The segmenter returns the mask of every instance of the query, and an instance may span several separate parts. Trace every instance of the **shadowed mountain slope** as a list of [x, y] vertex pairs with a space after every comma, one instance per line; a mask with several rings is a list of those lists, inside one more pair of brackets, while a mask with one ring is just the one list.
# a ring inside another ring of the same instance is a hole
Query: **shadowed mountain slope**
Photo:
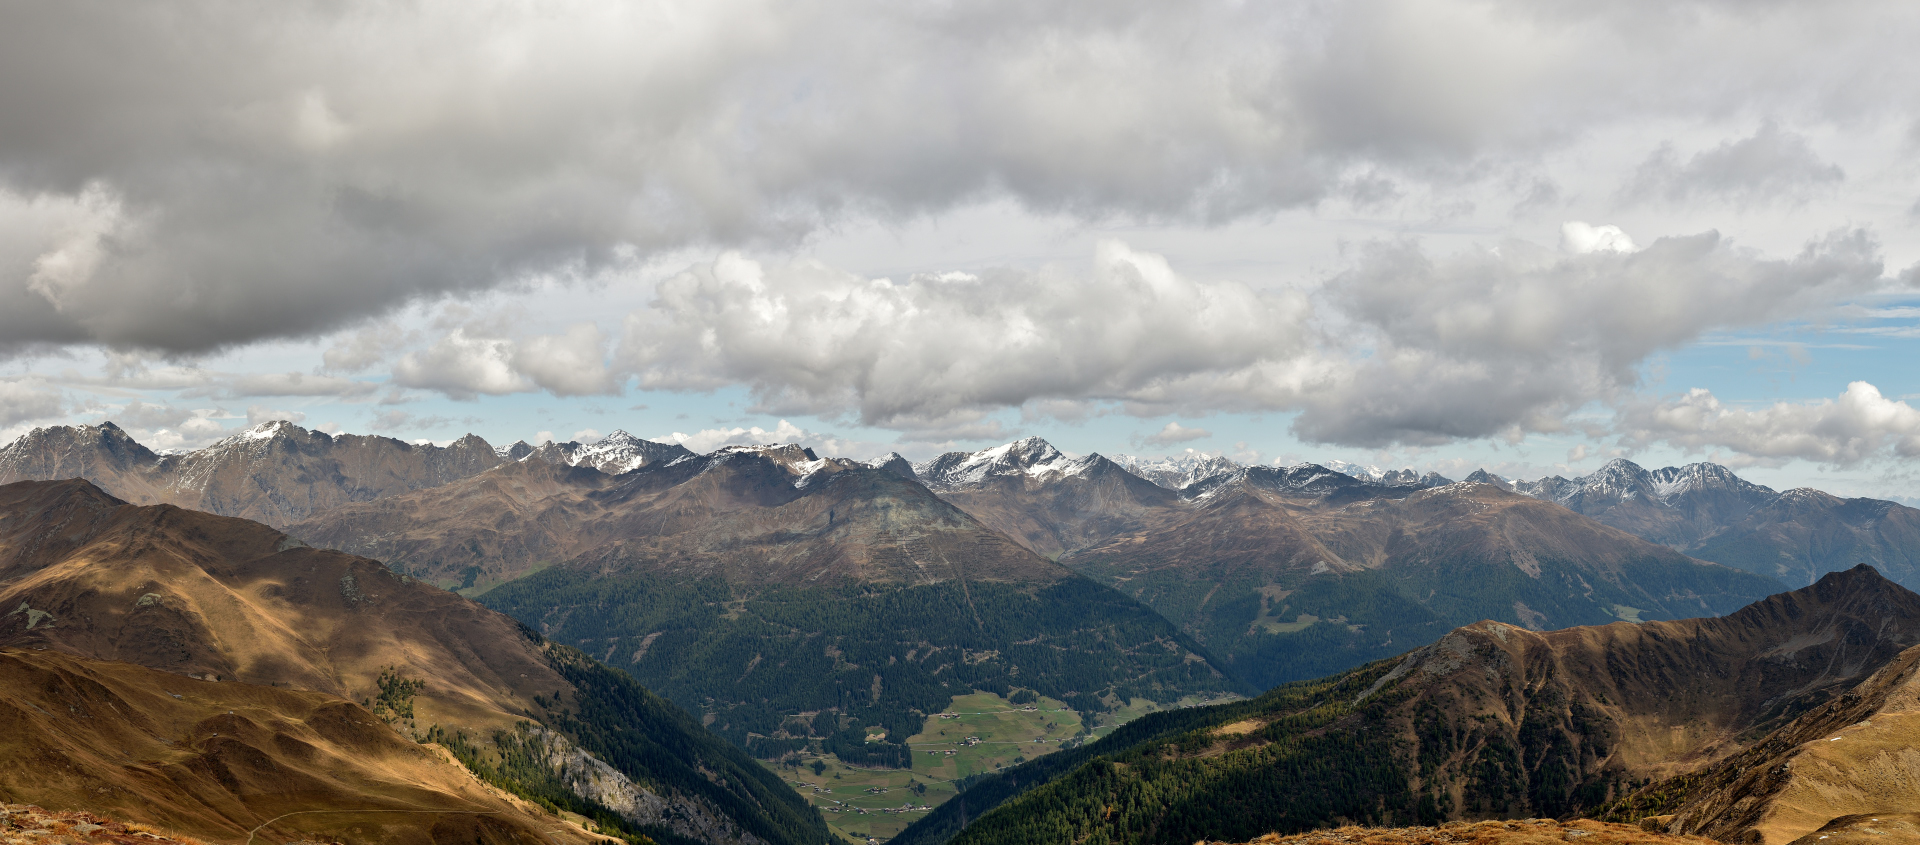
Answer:
[[439, 739], [475, 767], [531, 796], [624, 820], [628, 828], [669, 840], [676, 837], [736, 843], [824, 842], [828, 835], [818, 816], [787, 788], [681, 711], [570, 649], [545, 642], [504, 615], [391, 571], [375, 561], [311, 547], [258, 523], [171, 507], [126, 505], [83, 480], [0, 485], [0, 607], [0, 645], [42, 648], [92, 659], [125, 661], [199, 682], [305, 690], [363, 704], [381, 716], [380, 730]]
[[[820, 458], [796, 446], [732, 448], [614, 476], [527, 459], [445, 487], [346, 507], [292, 529], [307, 540], [385, 558], [394, 569], [423, 577], [484, 586], [535, 571], [484, 593], [483, 602], [630, 672], [650, 687], [710, 719], [713, 729], [766, 757], [821, 743], [848, 762], [898, 766], [908, 760], [904, 742], [957, 694], [1024, 688], [1065, 701], [1082, 712], [1111, 710], [1139, 697], [1160, 702], [1243, 690], [1169, 623], [1133, 601], [1036, 555], [940, 498], [894, 467]], [[874, 727], [887, 739], [866, 742]]]
[[[1586, 627], [1540, 633], [1490, 621], [1459, 628], [1431, 646], [1322, 680], [1285, 685], [1249, 701], [1149, 717], [1086, 749], [1056, 754], [983, 781], [896, 839], [896, 843], [1077, 841], [1097, 831], [1108, 842], [1230, 840], [1341, 823], [1424, 824], [1457, 817], [1563, 815], [1599, 808], [1645, 779], [1663, 777], [1735, 755], [1800, 714], [1834, 701], [1920, 640], [1920, 598], [1863, 566], [1754, 604], [1726, 617]], [[960, 812], [962, 799], [976, 820], [966, 826]]]
[[[1655, 829], [1700, 834], [1731, 842], [1780, 843], [1820, 840], [1819, 833], [1841, 841], [1900, 841], [1900, 827], [1911, 831], [1911, 808], [1920, 805], [1920, 755], [1913, 750], [1920, 741], [1920, 649], [1915, 647], [1883, 665], [1867, 680], [1785, 725], [1741, 753], [1642, 788], [1606, 809], [1604, 817], [1639, 821]], [[1837, 836], [1844, 830], [1857, 836]]]

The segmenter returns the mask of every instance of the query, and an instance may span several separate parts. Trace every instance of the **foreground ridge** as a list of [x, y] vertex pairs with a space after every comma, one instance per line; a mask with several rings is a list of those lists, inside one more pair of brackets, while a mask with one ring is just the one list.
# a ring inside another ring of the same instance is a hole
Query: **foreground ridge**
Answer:
[[79, 811], [50, 811], [35, 804], [0, 804], [0, 845], [202, 845], [201, 840], [171, 834], [151, 825], [123, 822], [89, 812]]
[[1635, 826], [1586, 820], [1563, 822], [1549, 819], [1478, 821], [1477, 823], [1455, 822], [1435, 827], [1381, 828], [1351, 826], [1284, 836], [1269, 834], [1255, 839], [1246, 845], [1533, 845], [1539, 843], [1570, 841], [1593, 845], [1721, 845], [1718, 841], [1701, 837], [1649, 832]]

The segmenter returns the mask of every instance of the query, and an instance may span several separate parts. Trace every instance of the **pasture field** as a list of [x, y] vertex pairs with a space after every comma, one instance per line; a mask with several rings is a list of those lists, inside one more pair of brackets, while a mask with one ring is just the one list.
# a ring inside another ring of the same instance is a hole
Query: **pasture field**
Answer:
[[912, 769], [854, 768], [830, 754], [803, 754], [781, 763], [764, 763], [821, 810], [831, 829], [851, 842], [884, 841], [958, 793], [957, 782], [972, 776], [990, 773], [1060, 749], [1066, 743], [1090, 741], [1139, 716], [1160, 710], [1202, 704], [1200, 697], [1165, 705], [1138, 698], [1106, 715], [1085, 731], [1083, 717], [1058, 701], [1044, 697], [1021, 706], [990, 692], [956, 696], [942, 713], [928, 717], [922, 731], [907, 740], [913, 752]]

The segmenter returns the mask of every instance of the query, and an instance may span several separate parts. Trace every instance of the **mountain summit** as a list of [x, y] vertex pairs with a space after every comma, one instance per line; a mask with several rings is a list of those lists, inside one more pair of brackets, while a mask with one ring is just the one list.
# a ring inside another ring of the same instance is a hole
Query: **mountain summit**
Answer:
[[340, 506], [448, 484], [534, 453], [553, 463], [590, 466], [613, 474], [692, 455], [685, 447], [642, 440], [621, 431], [588, 445], [574, 442], [498, 450], [471, 433], [444, 447], [369, 435], [331, 435], [283, 421], [269, 421], [245, 429], [198, 450], [160, 456], [139, 444], [111, 421], [97, 426], [64, 426], [35, 429], [0, 449], [0, 483], [82, 477], [123, 500], [138, 504], [169, 504], [284, 527]]
[[1920, 510], [1880, 500], [1843, 498], [1805, 488], [1780, 492], [1743, 480], [1725, 466], [1705, 462], [1650, 470], [1617, 458], [1590, 475], [1573, 479], [1551, 477], [1515, 485], [1520, 492], [1557, 503], [1596, 520], [1694, 556], [1778, 578], [1787, 583], [1812, 583], [1828, 572], [1840, 571], [1865, 561], [1883, 569], [1887, 576], [1910, 587], [1920, 587]]

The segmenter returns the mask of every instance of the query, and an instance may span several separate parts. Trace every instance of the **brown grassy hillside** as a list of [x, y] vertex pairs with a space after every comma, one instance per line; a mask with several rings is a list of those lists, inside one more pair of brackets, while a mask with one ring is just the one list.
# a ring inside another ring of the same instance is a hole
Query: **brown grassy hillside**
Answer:
[[331, 695], [227, 681], [203, 681], [123, 663], [87, 660], [51, 651], [0, 649], [0, 794], [54, 808], [82, 808], [145, 820], [210, 841], [239, 842], [257, 829], [272, 841], [312, 838], [391, 843], [587, 843], [600, 838], [486, 786], [443, 751], [409, 741], [365, 709]]
[[1721, 845], [1714, 840], [1644, 831], [1640, 827], [1583, 820], [1564, 822], [1548, 819], [1457, 822], [1435, 827], [1384, 828], [1348, 827], [1284, 836], [1270, 834], [1251, 841], [1246, 845], [1542, 845], [1577, 842], [1587, 845]]
[[428, 682], [416, 697], [416, 722], [481, 729], [509, 726], [532, 707], [532, 694], [560, 690], [566, 685], [511, 620], [442, 590], [395, 575], [375, 561], [307, 546], [261, 524], [166, 506], [131, 506], [114, 499], [85, 481], [0, 485], [0, 645], [38, 646], [99, 659], [122, 660], [169, 672], [324, 692], [358, 702], [378, 695], [378, 676], [387, 671]]

